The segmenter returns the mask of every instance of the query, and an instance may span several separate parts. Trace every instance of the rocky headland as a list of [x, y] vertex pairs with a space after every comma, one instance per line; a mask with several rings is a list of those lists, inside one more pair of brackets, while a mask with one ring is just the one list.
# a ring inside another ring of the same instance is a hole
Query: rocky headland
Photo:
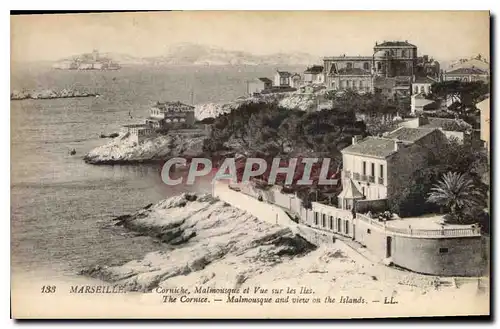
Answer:
[[128, 291], [150, 292], [158, 289], [183, 287], [194, 293], [196, 287], [236, 289], [242, 287], [282, 288], [287, 287], [313, 287], [315, 295], [322, 296], [346, 294], [350, 296], [361, 296], [368, 301], [394, 295], [400, 301], [408, 297], [408, 303], [424, 296], [427, 300], [433, 296], [441, 298], [448, 293], [468, 298], [477, 298], [476, 282], [458, 287], [442, 283], [441, 278], [407, 272], [369, 262], [340, 241], [328, 245], [316, 246], [290, 228], [273, 223], [273, 218], [268, 222], [260, 220], [246, 212], [209, 195], [185, 193], [147, 206], [134, 213], [116, 218], [109, 224], [123, 226], [136, 234], [149, 236], [159, 241], [158, 251], [147, 254], [141, 259], [114, 266], [99, 264], [82, 270], [80, 274], [115, 284], [124, 285]]
[[[161, 135], [157, 137], [153, 137], [137, 145], [128, 135], [121, 134], [107, 144], [96, 148], [90, 151], [84, 158], [87, 163], [96, 164], [105, 164], [134, 163], [166, 160], [172, 157], [184, 156], [191, 157], [203, 154], [203, 142], [207, 135], [195, 133], [190, 135], [183, 134], [178, 136], [173, 132], [167, 135]], [[195, 106], [195, 118], [200, 121], [209, 118], [213, 118], [238, 109], [241, 105], [253, 103], [278, 103], [280, 106], [291, 109], [298, 109], [304, 111], [309, 111], [316, 105], [318, 94], [302, 94], [294, 92], [288, 92], [284, 93], [279, 93], [263, 95], [259, 97], [242, 97], [233, 101], [222, 103], [208, 103]]]
[[214, 118], [218, 116], [232, 111], [238, 109], [241, 105], [253, 103], [259, 103], [263, 102], [270, 103], [276, 103], [283, 107], [291, 109], [298, 109], [304, 111], [309, 111], [314, 110], [317, 105], [318, 99], [321, 99], [324, 94], [324, 90], [314, 93], [287, 92], [263, 94], [263, 95], [251, 97], [241, 97], [233, 101], [227, 102], [202, 104], [195, 106], [195, 116], [197, 120], [202, 120], [208, 118]]
[[118, 137], [114, 138], [108, 143], [92, 150], [84, 156], [84, 161], [91, 164], [125, 164], [151, 162], [165, 160], [174, 157], [193, 157], [202, 153], [203, 142], [207, 135], [200, 133], [194, 133], [189, 135], [185, 135], [168, 134], [150, 138], [139, 144], [135, 143], [131, 137], [127, 134], [120, 133]]
[[10, 100], [14, 100], [35, 99], [50, 99], [65, 98], [88, 97], [95, 97], [99, 96], [98, 94], [84, 91], [72, 90], [65, 89], [57, 91], [50, 89], [45, 90], [27, 91], [26, 90], [20, 91], [15, 91], [11, 92]]

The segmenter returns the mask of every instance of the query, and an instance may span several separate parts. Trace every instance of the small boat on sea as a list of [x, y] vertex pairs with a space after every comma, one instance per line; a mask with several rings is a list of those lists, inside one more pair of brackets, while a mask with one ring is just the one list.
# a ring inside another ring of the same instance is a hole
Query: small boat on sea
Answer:
[[75, 155], [76, 154], [76, 150], [74, 149], [70, 151], [70, 155]]

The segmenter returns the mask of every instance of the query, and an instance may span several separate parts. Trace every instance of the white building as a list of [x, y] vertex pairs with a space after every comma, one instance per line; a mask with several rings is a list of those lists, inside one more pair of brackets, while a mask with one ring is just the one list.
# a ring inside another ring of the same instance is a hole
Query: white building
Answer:
[[431, 92], [431, 88], [432, 84], [438, 82], [438, 81], [429, 77], [416, 77], [412, 83], [411, 85], [412, 93], [413, 94], [430, 94]]

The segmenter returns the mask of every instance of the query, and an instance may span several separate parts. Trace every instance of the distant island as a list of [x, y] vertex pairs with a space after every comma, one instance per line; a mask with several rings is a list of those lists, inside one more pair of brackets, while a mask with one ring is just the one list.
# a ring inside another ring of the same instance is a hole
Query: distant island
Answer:
[[107, 57], [100, 56], [99, 52], [95, 50], [91, 53], [84, 54], [68, 59], [64, 59], [53, 64], [53, 68], [57, 69], [66, 70], [117, 70], [121, 68], [119, 64]]
[[96, 50], [92, 53], [83, 54], [59, 60], [52, 65], [54, 69], [71, 70], [115, 70], [125, 66], [143, 65], [158, 66], [214, 66], [261, 65], [311, 65], [317, 62], [320, 58], [307, 53], [279, 53], [259, 55], [243, 51], [228, 50], [223, 48], [206, 45], [187, 43], [178, 43], [170, 46], [164, 54], [150, 57], [138, 57], [127, 54], [111, 52], [99, 52]]
[[64, 89], [59, 91], [55, 91], [50, 89], [45, 89], [47, 90], [31, 91], [22, 90], [24, 91], [15, 91], [11, 92], [10, 100], [14, 100], [35, 99], [48, 99], [65, 98], [88, 97], [98, 97], [99, 95], [95, 93], [87, 92], [83, 91], [71, 90]]

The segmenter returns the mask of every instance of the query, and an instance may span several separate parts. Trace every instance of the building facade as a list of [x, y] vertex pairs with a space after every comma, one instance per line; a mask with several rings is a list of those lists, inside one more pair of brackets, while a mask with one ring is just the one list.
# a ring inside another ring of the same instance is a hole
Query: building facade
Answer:
[[373, 92], [373, 78], [372, 74], [373, 58], [369, 56], [337, 56], [333, 57], [324, 57], [324, 78], [327, 89], [338, 90], [344, 90], [349, 89], [367, 92]]
[[488, 151], [488, 156], [490, 151], [490, 124], [491, 126], [490, 117], [490, 98], [489, 97], [475, 105], [480, 111], [480, 137]]
[[349, 89], [361, 92], [365, 92], [380, 93], [388, 98], [403, 97], [409, 96], [411, 92], [411, 81], [416, 72], [417, 56], [417, 47], [405, 41], [385, 41], [382, 43], [376, 43], [370, 56], [344, 56], [325, 57], [323, 61], [324, 83], [328, 89], [337, 90], [344, 90]]
[[194, 111], [194, 107], [177, 101], [178, 102], [157, 102], [150, 110], [150, 114], [148, 119], [146, 119], [146, 123], [155, 129], [166, 128], [173, 126], [180, 123], [190, 125], [194, 124], [195, 120]]
[[414, 78], [412, 84], [411, 82], [411, 86], [412, 94], [431, 94], [432, 92], [431, 85], [438, 82], [438, 80], [425, 76], [427, 77], [418, 77]]
[[355, 208], [355, 203], [361, 200], [372, 201], [374, 205], [383, 205], [377, 200], [392, 199], [410, 182], [411, 175], [417, 170], [427, 166], [428, 156], [433, 152], [439, 155], [439, 150], [446, 146], [448, 142], [442, 131], [438, 129], [426, 128], [411, 128], [401, 127], [381, 137], [368, 137], [362, 140], [360, 136], [353, 136], [352, 145], [342, 150], [343, 162], [342, 180], [343, 190], [349, 190], [350, 194], [346, 196], [342, 192], [339, 196], [339, 204], [342, 209], [349, 210]]
[[324, 80], [325, 76], [323, 70], [323, 66], [317, 65], [313, 65], [315, 66], [308, 67], [304, 72], [304, 83], [309, 84], [322, 84], [326, 81]]
[[415, 69], [417, 62], [417, 47], [407, 41], [385, 41], [379, 44], [378, 41], [374, 48], [374, 54], [375, 74], [389, 77], [400, 76], [413, 76], [415, 73]]
[[274, 81], [273, 86], [276, 87], [291, 87], [291, 78], [292, 74], [290, 72], [282, 71], [277, 70], [274, 76]]
[[478, 81], [489, 82], [489, 76], [488, 72], [474, 67], [469, 68], [460, 68], [451, 70], [444, 73], [443, 78], [444, 81], [452, 81], [473, 82]]
[[128, 125], [123, 125], [122, 128], [122, 133], [127, 134], [128, 134], [131, 140], [137, 144], [143, 143], [142, 142], [146, 139], [152, 137], [154, 134], [154, 130], [150, 125], [146, 124], [132, 124]]
[[273, 81], [269, 79], [264, 77], [263, 77], [252, 80], [252, 81], [249, 82], [248, 87], [248, 91], [249, 95], [259, 94], [264, 91], [269, 90], [272, 88]]

